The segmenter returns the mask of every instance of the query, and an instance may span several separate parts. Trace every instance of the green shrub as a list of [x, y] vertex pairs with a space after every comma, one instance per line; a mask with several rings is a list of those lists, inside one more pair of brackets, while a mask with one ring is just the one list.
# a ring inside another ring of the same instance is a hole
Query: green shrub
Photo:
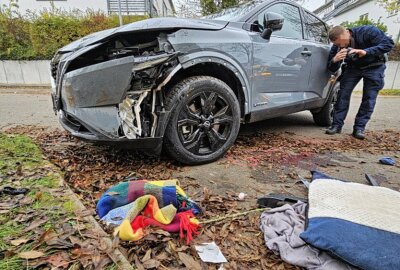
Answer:
[[32, 49], [29, 34], [29, 22], [24, 19], [16, 10], [17, 6], [12, 0], [8, 5], [3, 5], [0, 11], [0, 59], [11, 57], [16, 59], [25, 58], [30, 58], [33, 52]]
[[[0, 60], [20, 60], [43, 59], [50, 59], [58, 49], [75, 40], [94, 32], [119, 26], [119, 19], [117, 15], [108, 16], [104, 13], [91, 10], [82, 11], [78, 10], [66, 11], [54, 7], [35, 13], [30, 12], [23, 16], [18, 12], [18, 6], [14, 0], [10, 0], [9, 4], [0, 6]], [[141, 20], [146, 19], [148, 16], [137, 15], [122, 16], [124, 24]]]
[[351, 22], [346, 21], [340, 24], [343, 26], [347, 28], [352, 28], [361, 26], [366, 25], [373, 25], [375, 26], [384, 32], [387, 32], [387, 26], [382, 22], [380, 17], [376, 23], [373, 19], [363, 18], [359, 18], [357, 21]]
[[30, 26], [30, 36], [33, 48], [36, 58], [43, 59], [50, 59], [57, 49], [79, 38], [80, 22], [76, 18], [59, 14], [55, 14], [44, 12], [39, 16], [33, 20]]

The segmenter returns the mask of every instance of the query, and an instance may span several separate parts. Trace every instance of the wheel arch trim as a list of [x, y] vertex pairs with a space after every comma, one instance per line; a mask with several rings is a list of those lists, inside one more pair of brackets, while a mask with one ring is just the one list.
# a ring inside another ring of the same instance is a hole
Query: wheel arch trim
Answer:
[[211, 51], [203, 52], [197, 52], [179, 57], [179, 61], [183, 69], [187, 69], [196, 65], [204, 63], [210, 63], [219, 64], [232, 71], [241, 84], [241, 91], [244, 97], [244, 115], [250, 113], [249, 107], [251, 94], [250, 96], [250, 83], [246, 75], [246, 73], [240, 65], [240, 64], [235, 61], [229, 57], [221, 53]]

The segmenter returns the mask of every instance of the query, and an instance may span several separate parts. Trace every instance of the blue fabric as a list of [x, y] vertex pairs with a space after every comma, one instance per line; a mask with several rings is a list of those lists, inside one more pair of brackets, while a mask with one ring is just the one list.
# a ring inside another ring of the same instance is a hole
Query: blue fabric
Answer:
[[342, 127], [344, 125], [344, 121], [348, 113], [351, 95], [355, 86], [362, 78], [364, 83], [362, 101], [355, 120], [354, 126], [354, 130], [365, 130], [366, 125], [370, 119], [374, 109], [379, 91], [384, 87], [384, 73], [386, 66], [384, 65], [377, 66], [379, 67], [364, 69], [362, 70], [354, 68], [350, 68], [345, 71], [340, 81], [340, 88], [337, 101], [335, 104], [332, 126]]
[[355, 266], [368, 270], [400, 270], [400, 235], [366, 226], [357, 224], [344, 220], [332, 218], [319, 217], [309, 219], [307, 229], [299, 235], [304, 241], [317, 248], [328, 251], [347, 262]]
[[335, 178], [334, 178], [323, 173], [318, 171], [311, 171], [312, 175], [312, 180], [319, 179], [337, 179]]
[[345, 182], [349, 182], [349, 181], [341, 179], [327, 175], [319, 171], [311, 171], [312, 175], [312, 181], [319, 179], [330, 179], [337, 180]]
[[[96, 210], [100, 218], [101, 218], [107, 214], [109, 210], [129, 203], [127, 195], [128, 194], [128, 190], [129, 182], [123, 182], [118, 185], [119, 186], [114, 186], [107, 190], [102, 196], [98, 202], [96, 206]], [[107, 195], [111, 192], [117, 192], [119, 196]]]
[[176, 187], [174, 186], [165, 186], [164, 188], [163, 186], [162, 192], [163, 204], [166, 205], [172, 204], [173, 205], [177, 208], [178, 208], [178, 205], [176, 191]]
[[396, 162], [392, 158], [388, 157], [383, 157], [385, 158], [381, 158], [379, 161], [381, 164], [394, 166]]
[[107, 224], [109, 224], [120, 225], [127, 214], [132, 208], [135, 202], [131, 202], [131, 203], [115, 208], [110, 211], [104, 216], [100, 219]]

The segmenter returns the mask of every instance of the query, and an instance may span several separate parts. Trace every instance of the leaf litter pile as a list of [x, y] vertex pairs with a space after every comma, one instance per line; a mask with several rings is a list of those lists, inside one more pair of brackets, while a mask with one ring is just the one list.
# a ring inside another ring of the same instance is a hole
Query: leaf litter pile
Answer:
[[94, 212], [87, 210], [74, 199], [72, 191], [63, 185], [59, 169], [43, 158], [41, 150], [28, 137], [21, 135], [5, 135], [0, 133], [0, 269], [4, 270], [35, 269], [99, 269], [112, 269], [112, 258], [117, 261], [109, 243], [105, 242], [108, 236], [97, 224], [91, 216]]
[[[223, 265], [225, 269], [299, 269], [280, 260], [279, 256], [275, 255], [265, 247], [262, 233], [259, 229], [259, 212], [233, 218], [229, 218], [203, 225], [199, 234], [189, 247], [183, 241], [179, 240], [179, 236], [155, 229], [148, 229], [148, 233], [142, 240], [132, 243], [114, 241], [113, 246], [118, 248], [126, 258], [139, 269], [181, 269], [185, 267], [189, 269], [218, 269], [219, 265], [207, 264], [201, 262], [194, 249], [195, 244], [215, 241], [229, 262]], [[29, 134], [40, 146], [47, 159], [60, 168], [66, 181], [86, 206], [90, 209], [94, 209], [97, 201], [103, 192], [111, 186], [126, 179], [143, 179], [154, 180], [174, 178], [175, 173], [184, 171], [186, 169], [163, 155], [159, 157], [148, 157], [137, 152], [120, 150], [97, 146], [82, 142], [73, 138], [66, 133], [57, 130], [52, 132], [32, 127], [17, 127], [8, 132]], [[302, 160], [311, 158], [317, 154], [345, 151], [360, 150], [371, 153], [381, 153], [387, 151], [400, 151], [399, 139], [400, 132], [391, 130], [379, 132], [370, 132], [367, 140], [361, 141], [350, 138], [309, 140], [296, 138], [290, 134], [259, 134], [239, 137], [235, 145], [220, 162], [227, 165], [232, 164], [247, 166], [276, 166], [297, 164]], [[244, 210], [236, 195], [229, 192], [222, 194], [215, 194], [208, 189], [197, 184], [194, 178], [179, 179], [183, 188], [193, 187], [197, 192], [188, 195], [198, 202], [204, 211], [199, 220], [207, 220], [256, 208], [255, 201], [252, 207]], [[110, 229], [104, 228], [110, 233]]]

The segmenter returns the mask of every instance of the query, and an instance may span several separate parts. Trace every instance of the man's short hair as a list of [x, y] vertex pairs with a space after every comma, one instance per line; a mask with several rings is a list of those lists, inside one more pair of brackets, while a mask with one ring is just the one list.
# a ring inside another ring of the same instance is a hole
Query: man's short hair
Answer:
[[329, 34], [329, 38], [331, 41], [335, 41], [338, 37], [346, 31], [346, 28], [342, 26], [338, 25], [339, 26], [334, 26], [334, 27], [330, 29]]

